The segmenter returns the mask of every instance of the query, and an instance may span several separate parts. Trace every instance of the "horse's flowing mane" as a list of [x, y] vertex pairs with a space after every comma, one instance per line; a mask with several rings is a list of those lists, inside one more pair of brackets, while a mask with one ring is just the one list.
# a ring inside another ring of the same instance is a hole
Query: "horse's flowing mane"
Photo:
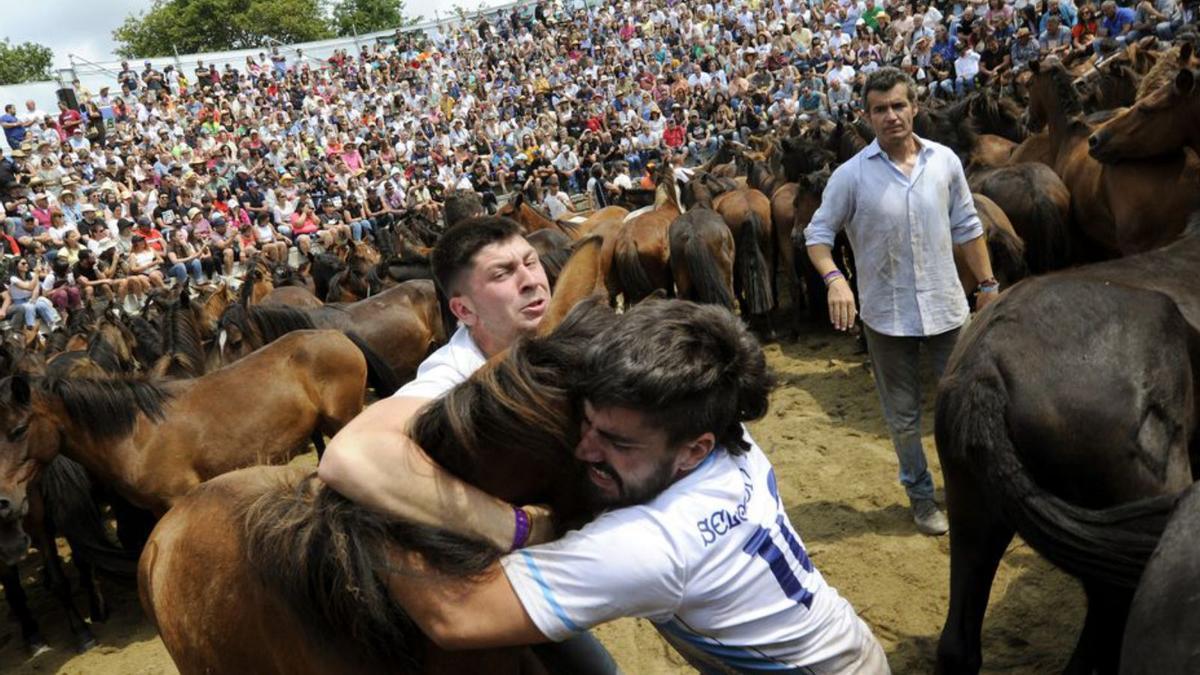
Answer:
[[185, 304], [188, 300], [181, 298], [167, 306], [162, 321], [162, 353], [166, 355], [184, 371], [198, 375], [203, 371], [205, 360], [199, 330], [189, 306]]
[[164, 418], [164, 406], [170, 395], [154, 382], [137, 379], [90, 379], [49, 377], [39, 381], [39, 389], [44, 394], [60, 400], [70, 420], [84, 427], [95, 437], [107, 438], [122, 437], [132, 432], [139, 414], [144, 414], [156, 423]]
[[[502, 554], [486, 542], [459, 536], [440, 529], [386, 518], [357, 505], [310, 476], [298, 485], [281, 485], [254, 498], [241, 509], [247, 555], [266, 587], [289, 605], [316, 640], [361, 657], [365, 663], [384, 663], [413, 671], [419, 666], [421, 638], [418, 630], [387, 594], [388, 551], [398, 549], [420, 553], [429, 565], [445, 574], [467, 576], [481, 573]], [[591, 300], [574, 309], [551, 336], [523, 341], [432, 404], [414, 422], [413, 437], [446, 470], [511, 502], [549, 502], [566, 518], [582, 513], [574, 502], [577, 466], [569, 457], [579, 431], [569, 393], [571, 377], [580, 367], [589, 338], [611, 324], [615, 317], [607, 307]]]
[[245, 340], [255, 335], [262, 342], [255, 347], [271, 343], [288, 333], [300, 330], [312, 329], [316, 327], [309, 315], [302, 310], [286, 306], [255, 306], [247, 308], [239, 303], [234, 303], [227, 308], [220, 318], [219, 329], [224, 330], [232, 326], [238, 328]]

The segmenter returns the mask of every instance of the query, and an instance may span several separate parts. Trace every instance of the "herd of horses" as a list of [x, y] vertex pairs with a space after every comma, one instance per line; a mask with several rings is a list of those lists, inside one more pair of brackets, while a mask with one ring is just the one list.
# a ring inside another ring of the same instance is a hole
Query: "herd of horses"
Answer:
[[[374, 396], [393, 393], [453, 329], [430, 280], [428, 249], [438, 233], [398, 236], [381, 227], [382, 243], [351, 243], [292, 267], [250, 260], [241, 287], [184, 284], [150, 298], [137, 316], [87, 307], [50, 337], [44, 354], [6, 341], [0, 354], [0, 580], [30, 648], [45, 646], [14, 567], [34, 542], [80, 648], [95, 642], [73, 599], [53, 538], [66, 537], [95, 622], [108, 615], [96, 572], [137, 577], [141, 602], [181, 672], [512, 672], [545, 672], [524, 647], [450, 654], [430, 643], [389, 599], [388, 585], [422, 583], [402, 562], [416, 555], [441, 574], [476, 575], [500, 554], [485, 544], [432, 528], [385, 520], [322, 486], [308, 469], [281, 465], [336, 432]], [[977, 672], [982, 665], [981, 630], [995, 569], [1014, 533], [1084, 584], [1089, 608], [1069, 672], [1183, 671], [1195, 646], [1183, 633], [1199, 615], [1200, 568], [1188, 526], [1200, 517], [1200, 498], [1190, 486], [1199, 464], [1200, 365], [1200, 220], [1187, 221], [1200, 204], [1200, 90], [1189, 45], [1158, 54], [1137, 44], [1092, 72], [1073, 72], [1055, 61], [1033, 64], [1020, 101], [983, 91], [918, 115], [916, 133], [954, 148], [965, 164], [998, 279], [1009, 289], [965, 329], [938, 391], [936, 429], [950, 519], [950, 607], [936, 656], [939, 673]], [[808, 263], [803, 237], [832, 169], [872, 141], [862, 119], [803, 128], [747, 146], [726, 143], [710, 162], [691, 170], [660, 164], [652, 203], [636, 209], [614, 206], [559, 222], [518, 194], [499, 208], [525, 228], [555, 287], [540, 334], [493, 358], [477, 376], [425, 409], [413, 431], [420, 445], [452, 473], [510, 502], [552, 504], [566, 527], [582, 514], [569, 489], [578, 472], [569, 455], [579, 428], [566, 392], [584, 345], [626, 306], [662, 294], [734, 309], [766, 339], [827, 320], [823, 285]], [[843, 238], [834, 258], [853, 283], [854, 254]], [[108, 516], [116, 519], [118, 545], [103, 530]], [[446, 210], [474, 214], [469, 199]], [[959, 264], [964, 289], [977, 284]]]

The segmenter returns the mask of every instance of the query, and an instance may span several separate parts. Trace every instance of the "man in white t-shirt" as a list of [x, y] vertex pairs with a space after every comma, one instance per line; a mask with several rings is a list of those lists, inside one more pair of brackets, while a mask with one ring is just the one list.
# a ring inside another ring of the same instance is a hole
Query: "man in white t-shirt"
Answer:
[[[443, 232], [433, 252], [431, 262], [435, 279], [459, 325], [447, 343], [428, 357], [418, 368], [417, 376], [389, 398], [373, 404], [331, 439], [319, 467], [319, 478], [346, 496], [381, 513], [426, 524], [438, 524], [445, 517], [470, 527], [486, 523], [488, 530], [471, 530], [473, 535], [508, 549], [517, 527], [512, 506], [472, 486], [455, 481], [409, 437], [409, 424], [426, 404], [468, 379], [487, 359], [508, 348], [517, 338], [535, 332], [551, 300], [549, 284], [536, 252], [521, 235], [520, 225], [507, 218], [481, 217], [464, 220]], [[604, 674], [616, 671], [610, 656], [594, 638], [584, 635], [558, 649], [537, 651], [546, 666], [556, 673]], [[548, 511], [526, 506], [537, 542], [546, 540], [553, 528]], [[420, 494], [429, 510], [407, 508], [407, 493]]]
[[[771, 464], [742, 425], [766, 414], [772, 381], [760, 346], [736, 317], [723, 308], [680, 301], [648, 301], [635, 306], [591, 342], [575, 385], [582, 400], [581, 438], [574, 456], [587, 467], [580, 490], [601, 513], [594, 520], [556, 541], [515, 551], [474, 580], [452, 579], [420, 568], [421, 562], [407, 561], [390, 590], [425, 633], [444, 649], [483, 648], [561, 640], [618, 617], [645, 617], [701, 673], [779, 671], [829, 673], [888, 673], [887, 657], [867, 626], [815, 568], [785, 512]], [[438, 524], [467, 534], [472, 530], [448, 518]]]

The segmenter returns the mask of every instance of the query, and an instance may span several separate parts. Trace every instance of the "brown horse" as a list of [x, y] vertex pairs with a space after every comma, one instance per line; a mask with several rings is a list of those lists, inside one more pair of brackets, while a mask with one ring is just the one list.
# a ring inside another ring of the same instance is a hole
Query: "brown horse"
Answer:
[[673, 284], [669, 263], [669, 226], [684, 211], [673, 169], [668, 162], [663, 162], [659, 168], [655, 204], [629, 213], [614, 238], [612, 264], [608, 287], [611, 297], [620, 292], [623, 296], [625, 306], [631, 306], [660, 289], [671, 295]]
[[1177, 154], [1182, 147], [1188, 147], [1200, 154], [1200, 84], [1197, 72], [1189, 69], [1180, 69], [1173, 80], [1140, 100], [1132, 107], [1116, 116], [1091, 134], [1088, 139], [1089, 151], [1092, 157], [1107, 163], [1118, 163], [1122, 161], [1166, 157]]
[[669, 227], [670, 263], [677, 297], [698, 302], [721, 305], [732, 310], [734, 306], [733, 276], [735, 264], [735, 251], [733, 235], [721, 215], [706, 207], [695, 207], [677, 218]]
[[742, 312], [749, 317], [765, 317], [769, 323], [769, 314], [774, 306], [774, 274], [776, 258], [776, 248], [772, 226], [770, 201], [761, 191], [751, 188], [746, 188], [723, 193], [713, 199], [712, 208], [721, 215], [733, 234], [736, 247], [735, 264], [735, 283]]
[[973, 192], [987, 197], [1000, 207], [1025, 245], [1025, 259], [1030, 272], [1038, 274], [1066, 267], [1089, 257], [1082, 248], [1083, 241], [1073, 233], [1070, 220], [1070, 194], [1062, 180], [1049, 166], [1038, 162], [1027, 162], [983, 171], [975, 171], [968, 178]]
[[1088, 140], [1091, 130], [1087, 124], [1073, 117], [1080, 109], [1077, 95], [1068, 72], [1058, 63], [1033, 61], [1031, 65], [1029, 120], [1032, 129], [1047, 124], [1054, 153], [1052, 166], [1071, 192], [1073, 221], [1086, 237], [1113, 255], [1125, 255], [1150, 249], [1170, 241], [1182, 232], [1188, 215], [1200, 205], [1200, 161], [1194, 153], [1152, 161], [1126, 162], [1114, 165], [1102, 164], [1088, 154]]
[[[1025, 259], [1025, 245], [1005, 213], [996, 203], [983, 194], [972, 194], [977, 213], [983, 226], [984, 236], [987, 244], [993, 275], [1000, 283], [1002, 288], [1007, 288], [1027, 276], [1028, 270]], [[973, 301], [975, 289], [981, 280], [977, 279], [966, 263], [965, 256], [957, 246], [954, 251], [954, 258], [960, 281], [969, 301]]]
[[220, 364], [230, 363], [294, 330], [329, 328], [357, 335], [403, 383], [414, 377], [418, 365], [433, 349], [446, 341], [446, 334], [433, 282], [426, 280], [415, 280], [403, 283], [364, 300], [347, 304], [330, 304], [308, 308], [277, 306], [246, 307], [239, 304], [231, 305], [221, 318], [221, 330], [210, 357]]
[[23, 497], [27, 481], [60, 452], [73, 459], [134, 504], [160, 515], [177, 499], [204, 480], [231, 470], [255, 464], [286, 461], [307, 448], [310, 439], [321, 434], [332, 435], [362, 409], [368, 364], [359, 345], [334, 331], [309, 331], [292, 334], [233, 365], [196, 379], [157, 383], [141, 379], [113, 378], [106, 380], [54, 379], [33, 380], [19, 373], [0, 382], [0, 421], [12, 432], [0, 444], [0, 475], [7, 477], [0, 486], [0, 496], [18, 504]]
[[263, 297], [259, 304], [263, 306], [289, 306], [302, 308], [319, 307], [325, 304], [309, 290], [302, 286], [282, 286], [273, 289]]
[[558, 231], [568, 236], [573, 241], [578, 240], [590, 233], [601, 222], [623, 219], [630, 211], [622, 206], [609, 206], [590, 213], [587, 217], [579, 220], [553, 220], [544, 212], [528, 202], [522, 192], [517, 192], [508, 202], [497, 211], [497, 215], [511, 218], [521, 224], [528, 233], [549, 229]]
[[381, 256], [378, 250], [365, 241], [351, 242], [339, 250], [338, 255], [346, 265], [331, 276], [328, 291], [324, 301], [328, 303], [339, 302], [354, 302], [364, 299], [381, 290], [377, 277], [372, 285], [371, 273], [381, 263]]
[[[204, 484], [176, 505], [158, 524], [140, 560], [139, 587], [143, 607], [157, 626], [168, 651], [183, 674], [238, 671], [262, 674], [351, 673], [543, 673], [541, 665], [523, 648], [447, 653], [437, 648], [418, 632], [387, 592], [388, 583], [403, 583], [391, 573], [390, 557], [403, 552], [424, 555], [431, 566], [446, 574], [464, 575], [478, 572], [497, 558], [500, 552], [439, 530], [383, 519], [337, 495], [300, 469], [259, 467], [232, 473]], [[541, 329], [553, 334], [521, 343], [428, 407], [414, 426], [414, 438], [445, 469], [503, 499], [518, 503], [545, 502], [564, 514], [579, 513], [572, 499], [579, 475], [569, 457], [578, 427], [567, 395], [586, 340], [611, 321], [613, 314], [599, 302], [590, 302], [553, 326], [579, 298], [593, 294], [600, 284], [600, 238], [584, 238], [566, 267]]]

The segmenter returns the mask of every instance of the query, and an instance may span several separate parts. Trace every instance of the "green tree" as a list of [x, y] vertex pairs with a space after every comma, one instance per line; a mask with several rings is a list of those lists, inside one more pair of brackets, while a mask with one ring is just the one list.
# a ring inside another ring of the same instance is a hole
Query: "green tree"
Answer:
[[0, 85], [16, 84], [29, 81], [52, 80], [51, 66], [53, 58], [53, 51], [46, 46], [30, 42], [12, 45], [7, 37], [0, 41]]
[[332, 22], [334, 30], [341, 36], [398, 28], [414, 22], [405, 16], [405, 3], [401, 0], [339, 0], [332, 5]]
[[150, 10], [136, 15], [130, 14], [112, 34], [118, 44], [117, 53], [125, 58], [140, 58], [169, 55], [175, 50], [181, 53], [190, 53], [263, 47], [270, 38], [286, 43], [310, 41], [333, 37], [333, 32], [322, 10], [321, 0], [156, 0]]

